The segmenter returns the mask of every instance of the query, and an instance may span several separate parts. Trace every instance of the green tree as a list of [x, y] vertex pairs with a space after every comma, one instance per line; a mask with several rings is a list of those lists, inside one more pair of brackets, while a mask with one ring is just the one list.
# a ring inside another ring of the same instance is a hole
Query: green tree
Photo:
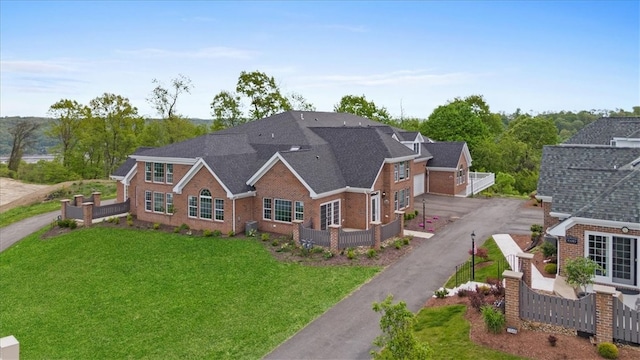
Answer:
[[34, 139], [35, 132], [41, 125], [37, 123], [26, 119], [22, 119], [15, 122], [9, 129], [9, 133], [11, 137], [12, 145], [8, 165], [9, 170], [15, 171], [17, 172], [23, 155], [25, 150], [26, 149], [34, 144], [35, 137]]
[[238, 95], [228, 91], [222, 91], [214, 96], [213, 100], [210, 105], [212, 110], [212, 114], [214, 122], [213, 127], [214, 131], [239, 125], [250, 120], [243, 116], [241, 100]]
[[566, 274], [566, 281], [571, 285], [579, 287], [585, 294], [587, 285], [594, 283], [594, 278], [597, 271], [604, 276], [604, 269], [592, 259], [583, 257], [577, 257], [575, 258], [570, 258], [565, 261], [564, 271]]
[[248, 72], [242, 71], [239, 76], [236, 88], [236, 92], [247, 97], [250, 103], [249, 118], [254, 120], [270, 116], [283, 111], [291, 110], [291, 103], [286, 97], [282, 95], [281, 91], [274, 78], [262, 72], [258, 71]]
[[291, 110], [308, 111], [316, 111], [315, 106], [311, 103], [301, 94], [296, 92], [293, 92], [289, 94], [288, 98], [291, 105]]
[[373, 303], [373, 310], [382, 314], [380, 322], [380, 327], [383, 333], [375, 339], [374, 344], [382, 350], [378, 352], [372, 351], [373, 359], [382, 359], [389, 357], [384, 355], [386, 351], [390, 352], [392, 359], [427, 359], [431, 358], [431, 350], [425, 345], [419, 342], [415, 337], [413, 327], [415, 323], [415, 315], [406, 308], [406, 303], [400, 302], [393, 304], [393, 295], [388, 295], [385, 300], [379, 303]]
[[46, 132], [47, 135], [58, 140], [60, 145], [55, 146], [53, 150], [58, 153], [64, 167], [68, 169], [72, 166], [72, 158], [76, 147], [80, 139], [80, 135], [82, 131], [83, 120], [88, 116], [90, 109], [74, 100], [66, 99], [62, 99], [49, 107], [49, 115], [54, 119]]
[[148, 146], [161, 146], [185, 140], [199, 135], [202, 132], [192, 122], [177, 112], [177, 104], [179, 97], [183, 94], [190, 94], [193, 87], [191, 80], [180, 73], [176, 78], [172, 79], [168, 87], [156, 79], [151, 80], [157, 86], [152, 90], [151, 95], [147, 100], [156, 110], [162, 120], [151, 120], [150, 125], [141, 137], [140, 144]]
[[487, 126], [482, 120], [477, 109], [477, 105], [472, 104], [460, 98], [457, 98], [445, 105], [442, 105], [436, 108], [429, 117], [427, 121], [423, 122], [421, 128], [421, 133], [437, 141], [464, 141], [468, 144], [472, 157], [475, 158], [475, 152], [478, 146], [483, 139], [491, 137], [492, 133]]
[[102, 165], [102, 177], [108, 177], [138, 146], [137, 137], [141, 132], [144, 126], [144, 120], [138, 116], [137, 109], [131, 105], [128, 99], [118, 95], [106, 93], [101, 96], [91, 100], [89, 106], [92, 114], [88, 120], [88, 128], [89, 136], [85, 138], [87, 155], [93, 157], [92, 162], [96, 165]]
[[368, 101], [365, 96], [346, 95], [341, 98], [339, 103], [334, 106], [334, 112], [348, 113], [363, 117], [372, 120], [387, 124], [392, 123], [393, 121], [389, 113], [385, 107], [379, 107], [372, 101]]
[[473, 111], [480, 119], [487, 128], [492, 135], [496, 136], [500, 134], [504, 131], [504, 128], [500, 114], [491, 113], [489, 106], [484, 99], [482, 95], [472, 95], [462, 99], [471, 106]]
[[534, 117], [526, 114], [519, 117], [510, 123], [507, 132], [509, 134], [515, 138], [527, 144], [533, 149], [541, 152], [544, 145], [556, 145], [558, 142], [558, 131], [554, 122], [550, 119], [542, 117]]

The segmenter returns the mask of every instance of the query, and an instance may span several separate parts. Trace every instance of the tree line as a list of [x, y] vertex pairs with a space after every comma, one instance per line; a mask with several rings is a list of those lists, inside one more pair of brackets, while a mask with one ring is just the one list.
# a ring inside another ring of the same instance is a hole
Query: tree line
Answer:
[[[315, 106], [300, 94], [283, 90], [273, 77], [259, 71], [243, 72], [239, 75], [235, 89], [222, 91], [215, 95], [210, 104], [212, 121], [192, 121], [178, 111], [179, 100], [190, 93], [193, 87], [191, 80], [183, 75], [179, 75], [166, 84], [156, 79], [152, 80], [154, 87], [146, 101], [156, 110], [157, 119], [144, 119], [126, 97], [106, 92], [85, 104], [69, 99], [62, 99], [50, 106], [48, 122], [32, 118], [15, 118], [10, 121], [0, 121], [0, 139], [4, 138], [11, 147], [0, 148], [0, 153], [10, 151], [9, 165], [0, 174], [41, 182], [55, 182], [73, 179], [107, 178], [139, 146], [163, 146], [265, 117], [288, 110], [315, 111]], [[438, 107], [426, 118], [394, 118], [386, 108], [378, 106], [363, 95], [345, 95], [335, 105], [332, 111], [350, 113], [410, 131], [417, 131], [435, 141], [467, 141], [473, 160], [472, 169], [497, 173], [496, 188], [499, 192], [526, 194], [536, 189], [542, 147], [564, 141], [582, 127], [603, 116], [640, 116], [640, 105], [629, 112], [622, 110], [561, 111], [536, 114], [521, 113], [520, 109], [511, 114], [493, 112], [481, 94], [456, 99]], [[56, 161], [21, 165], [21, 156], [34, 147], [41, 153], [43, 148], [56, 155]]]

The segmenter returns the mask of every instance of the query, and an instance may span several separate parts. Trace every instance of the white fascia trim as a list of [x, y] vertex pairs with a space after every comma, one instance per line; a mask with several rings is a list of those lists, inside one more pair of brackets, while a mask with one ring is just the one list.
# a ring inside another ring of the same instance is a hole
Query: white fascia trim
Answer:
[[433, 156], [429, 156], [431, 157], [425, 157], [416, 159], [413, 161], [417, 163], [421, 162], [425, 162], [433, 158]]
[[550, 196], [536, 195], [535, 198], [544, 202], [548, 202], [548, 203], [552, 202], [552, 197]]
[[132, 179], [137, 173], [137, 162], [124, 177], [122, 180], [122, 184], [129, 186]]
[[124, 177], [122, 176], [118, 176], [110, 175], [109, 178], [113, 180], [120, 181], [124, 179]]
[[332, 190], [324, 193], [318, 194], [316, 194], [310, 197], [315, 200], [334, 195], [346, 192], [353, 193], [359, 193], [368, 194], [373, 191], [371, 189], [363, 188], [354, 188], [347, 186], [348, 187]]
[[137, 161], [152, 162], [166, 163], [184, 165], [193, 165], [201, 158], [184, 158], [166, 157], [150, 156], [134, 155], [129, 156], [137, 160]]
[[425, 142], [424, 138], [419, 131], [418, 133], [415, 140], [417, 140], [415, 141], [419, 143], [423, 143]]
[[560, 218], [567, 218], [571, 217], [571, 214], [566, 213], [554, 212], [550, 212], [549, 215], [553, 217]]
[[233, 195], [228, 188], [206, 163], [202, 158], [198, 158], [197, 160], [185, 175], [173, 188], [173, 192], [177, 194], [182, 194], [182, 190], [197, 173], [203, 167], [205, 167], [220, 185], [225, 191], [227, 195], [227, 198], [231, 199]]
[[393, 140], [399, 141], [399, 140], [395, 133], [393, 134], [392, 135], [392, 139], [395, 139]]
[[404, 156], [404, 157], [389, 158], [385, 158], [384, 162], [387, 163], [394, 163], [398, 162], [411, 160], [415, 159], [419, 157], [419, 154], [416, 153], [416, 154]]
[[466, 141], [463, 146], [463, 153], [467, 161], [467, 168], [471, 167], [472, 165], [472, 159]]
[[255, 174], [245, 183], [250, 186], [254, 186], [260, 178], [266, 174], [278, 161], [281, 161], [294, 176], [298, 179], [309, 192], [311, 197], [313, 198], [317, 196], [316, 192], [312, 189], [309, 185], [281, 155], [279, 152], [276, 152], [261, 168], [257, 170]]
[[252, 197], [256, 196], [256, 191], [247, 191], [249, 192], [239, 194], [235, 194], [230, 197], [230, 199], [241, 199], [245, 198]]
[[587, 218], [580, 218], [572, 217], [560, 223], [554, 227], [550, 229], [547, 233], [551, 235], [558, 236], [566, 236], [566, 230], [574, 225], [578, 224], [600, 226], [614, 228], [621, 228], [626, 226], [630, 229], [636, 230], [640, 230], [640, 223], [621, 222], [617, 221], [606, 220]]
[[384, 167], [384, 163], [382, 163], [378, 171], [376, 176], [375, 177], [370, 190], [373, 191], [373, 187], [374, 187], [381, 174]]
[[440, 167], [433, 167], [427, 166], [427, 168], [431, 171], [449, 171], [454, 172], [458, 170], [456, 168]]

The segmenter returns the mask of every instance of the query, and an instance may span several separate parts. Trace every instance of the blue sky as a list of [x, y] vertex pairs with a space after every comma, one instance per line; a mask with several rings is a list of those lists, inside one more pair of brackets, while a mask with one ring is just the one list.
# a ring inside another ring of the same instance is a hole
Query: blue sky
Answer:
[[381, 1], [323, 2], [106, 1], [96, 2], [20, 1], [0, 1], [0, 116], [46, 116], [49, 106], [65, 97], [84, 103], [106, 92], [123, 95], [146, 116], [156, 115], [146, 100], [153, 88], [153, 78], [166, 83], [181, 73], [193, 80], [194, 89], [178, 101], [178, 112], [189, 117], [211, 118], [209, 103], [220, 90], [233, 90], [240, 71], [260, 70], [276, 78], [284, 93], [299, 92], [321, 111], [330, 111], [344, 94], [363, 95], [396, 115], [428, 117], [434, 108], [454, 98], [481, 93], [493, 111], [545, 111], [629, 108], [640, 105], [640, 6], [638, 1], [573, 1], [557, 2], [491, 1], [385, 2]]

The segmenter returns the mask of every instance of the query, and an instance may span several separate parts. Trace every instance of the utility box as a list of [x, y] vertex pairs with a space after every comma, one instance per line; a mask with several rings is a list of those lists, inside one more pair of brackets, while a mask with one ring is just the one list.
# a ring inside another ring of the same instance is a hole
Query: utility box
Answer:
[[19, 360], [19, 343], [14, 336], [10, 335], [2, 338], [0, 338], [0, 360]]
[[257, 221], [247, 221], [245, 227], [245, 236], [250, 236], [248, 235], [252, 232], [257, 232], [258, 226]]

